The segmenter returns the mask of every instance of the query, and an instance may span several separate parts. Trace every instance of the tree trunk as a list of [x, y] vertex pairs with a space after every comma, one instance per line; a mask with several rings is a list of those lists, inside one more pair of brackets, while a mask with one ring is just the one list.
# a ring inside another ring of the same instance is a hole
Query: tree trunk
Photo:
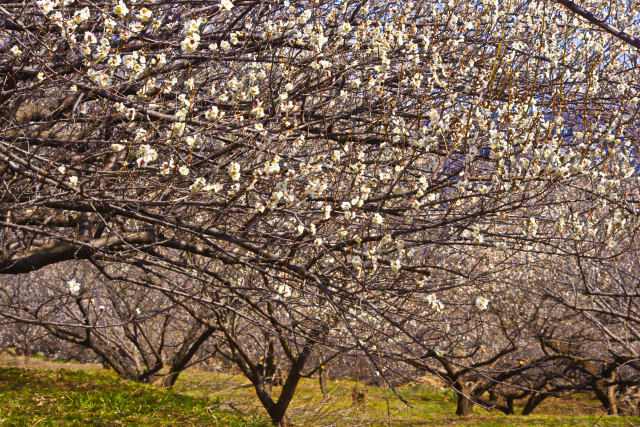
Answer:
[[506, 406], [506, 410], [505, 414], [508, 415], [514, 415], [514, 397], [512, 396], [506, 396], [505, 398]]
[[327, 387], [327, 372], [324, 365], [322, 366], [321, 366], [318, 378], [320, 387], [323, 397], [326, 397], [328, 392]]
[[539, 404], [548, 397], [548, 395], [539, 393], [533, 393], [529, 398], [522, 411], [522, 415], [530, 415]]
[[278, 423], [278, 427], [288, 427], [292, 425], [289, 419], [286, 415], [283, 414]]
[[615, 373], [614, 373], [606, 380], [601, 379], [594, 382], [592, 386], [597, 397], [607, 412], [608, 415], [617, 415], [618, 413], [616, 398], [615, 393], [615, 385], [611, 384], [610, 386], [607, 382], [613, 382], [615, 379]]
[[290, 421], [283, 411], [280, 410], [275, 403], [269, 408], [267, 408], [271, 421], [274, 426], [283, 427], [287, 427], [291, 425]]
[[198, 335], [202, 326], [197, 322], [195, 322], [190, 331], [184, 339], [184, 341], [181, 347], [171, 360], [168, 374], [162, 379], [161, 386], [167, 388], [173, 387], [179, 375], [185, 368], [202, 344], [215, 332], [215, 328], [205, 327], [204, 331]]
[[162, 380], [160, 381], [159, 386], [163, 388], [172, 388], [174, 385], [179, 375], [183, 369], [182, 367], [178, 367], [175, 365], [171, 365], [169, 371], [166, 375], [162, 376]]
[[467, 397], [469, 392], [466, 386], [465, 386], [460, 382], [455, 382], [454, 387], [458, 399], [457, 402], [456, 415], [461, 416], [467, 416], [473, 414], [473, 402]]
[[287, 377], [282, 387], [282, 390], [276, 405], [276, 412], [279, 417], [277, 426], [287, 426], [291, 424], [285, 414], [288, 407], [293, 397], [296, 388], [301, 378], [301, 373], [310, 354], [313, 344], [312, 340], [308, 340], [303, 349], [289, 370]]
[[[615, 384], [606, 385], [607, 395], [609, 403], [609, 409], [608, 411], [609, 415], [618, 415], [618, 407], [617, 400], [615, 392]], [[609, 382], [612, 383], [615, 381], [615, 373], [612, 373], [609, 379]]]
[[283, 408], [276, 404], [262, 384], [256, 385], [254, 382], [254, 387], [256, 391], [257, 395], [263, 406], [267, 411], [273, 425], [281, 427], [287, 427], [291, 425], [289, 418], [285, 414], [287, 408], [281, 409]]

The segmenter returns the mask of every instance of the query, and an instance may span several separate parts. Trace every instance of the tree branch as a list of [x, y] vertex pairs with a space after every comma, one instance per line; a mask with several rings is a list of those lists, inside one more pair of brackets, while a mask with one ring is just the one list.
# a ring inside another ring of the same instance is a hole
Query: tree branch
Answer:
[[155, 237], [152, 233], [146, 232], [135, 232], [119, 236], [112, 236], [89, 240], [85, 243], [77, 243], [55, 242], [44, 245], [37, 248], [27, 250], [12, 254], [3, 253], [0, 262], [0, 274], [14, 274], [27, 273], [55, 263], [75, 259], [87, 259], [93, 255], [97, 250], [104, 249], [123, 244], [143, 244], [153, 242]]
[[594, 14], [579, 6], [569, 0], [554, 0], [558, 3], [562, 5], [574, 13], [582, 17], [593, 24], [594, 24], [601, 28], [608, 33], [614, 36], [640, 50], [640, 38], [632, 36], [617, 28], [611, 25], [604, 20], [598, 19]]

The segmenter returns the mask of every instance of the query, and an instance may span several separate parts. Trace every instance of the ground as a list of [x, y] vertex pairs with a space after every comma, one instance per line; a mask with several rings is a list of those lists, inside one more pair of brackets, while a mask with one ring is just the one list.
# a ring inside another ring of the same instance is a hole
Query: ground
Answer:
[[[239, 375], [192, 371], [183, 374], [172, 391], [122, 380], [113, 373], [92, 364], [61, 363], [3, 356], [0, 362], [0, 425], [225, 425], [248, 426], [269, 425], [249, 383]], [[401, 426], [453, 425], [494, 426], [611, 426], [640, 425], [640, 418], [606, 416], [596, 401], [585, 395], [576, 395], [559, 399], [549, 399], [531, 416], [506, 416], [477, 409], [473, 417], [461, 418], [454, 416], [455, 398], [451, 392], [425, 382], [407, 385], [397, 389], [412, 407], [405, 406], [388, 389], [371, 386], [367, 387], [365, 403], [354, 406], [352, 396], [354, 381], [330, 381], [327, 396], [322, 396], [317, 379], [304, 379], [301, 384], [290, 409], [290, 418], [299, 426], [333, 425], [350, 426], [396, 425]]]

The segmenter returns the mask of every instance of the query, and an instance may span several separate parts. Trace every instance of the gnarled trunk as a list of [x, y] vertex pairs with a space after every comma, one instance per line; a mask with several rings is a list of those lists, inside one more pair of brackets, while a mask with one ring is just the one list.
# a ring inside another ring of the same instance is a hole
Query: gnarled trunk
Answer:
[[198, 322], [195, 322], [185, 339], [181, 347], [171, 360], [169, 372], [162, 380], [161, 385], [162, 387], [171, 388], [175, 383], [179, 375], [186, 367], [194, 355], [204, 342], [215, 332], [215, 328], [207, 326], [205, 327], [203, 332], [199, 334], [202, 325]]
[[522, 415], [530, 415], [539, 404], [549, 396], [547, 394], [537, 393], [533, 393], [529, 398], [526, 403], [524, 409], [523, 407]]
[[615, 379], [615, 373], [612, 373], [609, 378], [605, 379], [600, 379], [593, 382], [592, 386], [597, 397], [609, 415], [617, 415], [618, 413], [617, 402], [615, 394], [615, 385], [611, 383], [613, 383]]
[[460, 380], [454, 384], [454, 389], [455, 389], [458, 400], [457, 399], [456, 415], [461, 416], [467, 416], [473, 414], [473, 402], [468, 398], [469, 394], [468, 388]]

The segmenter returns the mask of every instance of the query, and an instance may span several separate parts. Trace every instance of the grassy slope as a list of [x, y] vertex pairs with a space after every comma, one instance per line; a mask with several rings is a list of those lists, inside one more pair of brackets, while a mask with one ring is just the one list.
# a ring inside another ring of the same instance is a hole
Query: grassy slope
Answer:
[[[121, 380], [111, 372], [97, 369], [72, 371], [47, 369], [27, 370], [16, 368], [0, 368], [0, 425], [232, 425], [266, 425], [264, 412], [257, 402], [253, 389], [248, 382], [239, 376], [190, 371], [180, 376], [174, 392]], [[531, 426], [571, 426], [640, 425], [640, 418], [611, 417], [603, 415], [600, 406], [587, 396], [574, 396], [562, 399], [549, 399], [532, 416], [506, 416], [477, 409], [473, 417], [459, 418], [454, 415], [455, 399], [452, 393], [427, 385], [404, 386], [399, 390], [413, 407], [407, 407], [394, 397], [391, 391], [376, 387], [368, 387], [366, 403], [361, 406], [352, 406], [351, 393], [354, 383], [350, 381], [331, 381], [328, 397], [322, 398], [317, 380], [303, 380], [290, 409], [290, 416], [297, 425], [341, 425], [345, 426], [368, 425], [406, 425]]]
[[0, 368], [0, 425], [128, 425], [215, 425], [226, 426], [267, 425], [257, 419], [231, 414], [218, 408], [218, 403], [215, 399], [199, 398], [182, 395], [135, 383], [124, 381], [108, 371], [28, 370], [13, 368]]

